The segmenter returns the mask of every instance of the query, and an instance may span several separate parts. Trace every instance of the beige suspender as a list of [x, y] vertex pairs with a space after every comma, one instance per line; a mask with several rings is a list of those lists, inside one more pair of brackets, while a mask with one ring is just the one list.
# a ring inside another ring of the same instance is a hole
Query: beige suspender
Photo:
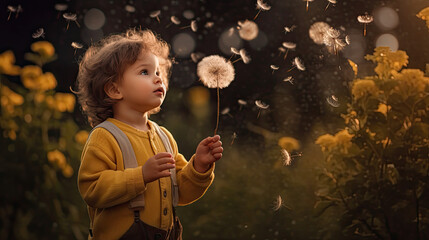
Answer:
[[[134, 151], [130, 142], [128, 138], [123, 131], [119, 129], [116, 125], [108, 121], [104, 121], [93, 128], [93, 130], [99, 127], [102, 127], [109, 131], [116, 139], [121, 149], [124, 162], [124, 168], [133, 168], [138, 167], [138, 165]], [[152, 123], [158, 135], [161, 139], [167, 151], [174, 156], [173, 150], [169, 140], [167, 136], [154, 121]], [[178, 203], [178, 187], [176, 177], [176, 168], [170, 170], [171, 174], [172, 190], [173, 206], [176, 207]], [[135, 198], [131, 200], [129, 207], [133, 209], [138, 208], [143, 208], [145, 205], [144, 194], [140, 194]]]

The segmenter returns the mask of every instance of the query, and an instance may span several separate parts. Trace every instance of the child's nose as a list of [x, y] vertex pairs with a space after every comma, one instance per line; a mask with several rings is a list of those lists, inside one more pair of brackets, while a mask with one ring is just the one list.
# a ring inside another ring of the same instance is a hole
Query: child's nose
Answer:
[[155, 76], [154, 81], [156, 83], [162, 83], [162, 80], [160, 76]]

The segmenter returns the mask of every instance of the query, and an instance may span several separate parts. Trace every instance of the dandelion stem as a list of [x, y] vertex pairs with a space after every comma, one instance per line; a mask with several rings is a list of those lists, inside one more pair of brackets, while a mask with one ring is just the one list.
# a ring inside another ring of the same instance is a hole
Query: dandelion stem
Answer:
[[309, 1], [307, 0], [306, 7], [306, 11], [308, 12], [309, 5]]
[[328, 0], [328, 3], [326, 7], [325, 8], [325, 12], [328, 8], [330, 3]]
[[218, 129], [219, 121], [219, 117], [220, 105], [220, 101], [219, 86], [219, 81], [217, 81], [218, 86], [217, 87], [217, 120], [216, 127], [214, 131], [214, 135], [216, 135]]
[[233, 64], [238, 61], [242, 59], [241, 56], [240, 58], [233, 61], [232, 64]]
[[295, 68], [297, 67], [295, 66], [292, 67], [292, 68], [287, 71], [288, 72], [289, 72]]
[[256, 19], [261, 11], [263, 9], [259, 9], [258, 13], [256, 15], [253, 20], [257, 20]]
[[284, 57], [284, 61], [287, 57], [289, 49], [287, 49]]
[[189, 26], [185, 26], [178, 29], [184, 29], [190, 27], [190, 24]]
[[366, 24], [364, 24], [364, 36], [366, 36]]
[[261, 110], [259, 109], [257, 117], [257, 120], [259, 118]]

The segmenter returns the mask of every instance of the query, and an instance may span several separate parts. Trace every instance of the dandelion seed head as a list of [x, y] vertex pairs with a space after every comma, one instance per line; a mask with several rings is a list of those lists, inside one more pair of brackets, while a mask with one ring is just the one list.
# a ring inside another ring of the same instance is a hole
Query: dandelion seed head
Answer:
[[242, 59], [245, 64], [249, 63], [251, 60], [250, 56], [248, 54], [245, 49], [241, 49], [239, 52], [239, 56], [240, 55]]
[[324, 35], [323, 39], [323, 43], [327, 46], [334, 46], [335, 44], [335, 39], [326, 34], [327, 35]]
[[295, 57], [293, 61], [293, 65], [295, 65], [296, 66], [298, 70], [303, 71], [305, 71], [305, 67], [302, 61], [299, 57]]
[[267, 4], [262, 1], [264, 0], [257, 0], [256, 9], [260, 9], [266, 11], [272, 9], [270, 8], [272, 7]]
[[330, 25], [324, 22], [317, 22], [313, 24], [312, 24], [309, 30], [309, 35], [312, 40], [317, 44], [322, 45], [324, 44], [324, 36], [329, 29], [330, 29]]
[[372, 22], [373, 21], [373, 17], [371, 15], [365, 14], [366, 15], [361, 15], [357, 17], [357, 20], [361, 23], [367, 24]]
[[260, 100], [256, 100], [255, 103], [256, 106], [261, 109], [265, 109], [269, 108], [269, 105], [265, 103]]
[[171, 22], [175, 24], [175, 25], [179, 25], [181, 23], [180, 19], [175, 16], [171, 16], [170, 18]]
[[330, 27], [327, 31], [326, 33], [329, 37], [334, 38], [338, 38], [340, 35], [340, 31], [335, 29], [332, 27]]
[[259, 32], [259, 30], [258, 25], [254, 22], [246, 19], [245, 21], [238, 21], [239, 29], [239, 36], [243, 39], [248, 41], [252, 40], [256, 38]]
[[54, 5], [54, 7], [56, 10], [62, 12], [60, 11], [64, 11], [68, 9], [68, 6], [69, 5], [65, 4], [58, 3]]
[[191, 20], [191, 28], [193, 32], [196, 32], [198, 28], [196, 21], [197, 20], [193, 20], [192, 22]]
[[289, 166], [291, 163], [291, 157], [289, 153], [286, 149], [281, 149], [281, 152], [283, 161], [283, 165], [285, 166]]
[[151, 18], [155, 18], [159, 16], [161, 12], [160, 10], [156, 10], [149, 13], [151, 14], [149, 15]]
[[292, 42], [283, 42], [282, 44], [285, 48], [290, 49], [295, 49], [296, 48], [296, 44]]
[[83, 45], [77, 42], [72, 42], [71, 45], [73, 48], [78, 49], [82, 48], [83, 46]]
[[234, 68], [231, 62], [220, 56], [216, 55], [212, 55], [204, 58], [198, 63], [197, 68], [197, 73], [200, 79], [204, 85], [210, 88], [215, 88], [219, 87], [221, 89], [229, 86], [230, 83], [234, 80], [235, 72]]
[[69, 21], [76, 21], [77, 19], [77, 15], [72, 13], [65, 13], [63, 14], [63, 18], [64, 18]]
[[40, 29], [37, 29], [35, 33], [32, 34], [32, 37], [35, 38], [44, 37], [44, 29], [42, 28], [38, 28]]
[[238, 100], [238, 104], [243, 105], [243, 106], [248, 104], [247, 103], [245, 100], [239, 99]]
[[[346, 42], [345, 42], [341, 39], [337, 38], [336, 40], [335, 38], [335, 43], [337, 46], [337, 48], [340, 48], [342, 49], [343, 48], [347, 45]], [[337, 49], [339, 50], [341, 49], [339, 49]]]

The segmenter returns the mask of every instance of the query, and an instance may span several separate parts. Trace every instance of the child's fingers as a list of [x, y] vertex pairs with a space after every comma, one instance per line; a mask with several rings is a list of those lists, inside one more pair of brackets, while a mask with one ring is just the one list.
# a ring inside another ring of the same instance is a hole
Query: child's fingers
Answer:
[[171, 175], [170, 171], [162, 171], [164, 172], [160, 172], [158, 175], [158, 178], [169, 177]]
[[217, 153], [212, 156], [217, 160], [218, 160], [222, 157], [222, 153]]
[[216, 154], [217, 153], [222, 153], [223, 152], [223, 148], [221, 147], [217, 147], [219, 148], [216, 148], [211, 151], [212, 155]]
[[154, 156], [156, 160], [157, 159], [165, 158], [170, 157], [171, 159], [172, 155], [170, 153], [166, 152], [162, 152], [160, 153], [159, 153]]
[[172, 158], [170, 158], [166, 157], [166, 158], [157, 159], [156, 162], [157, 160], [158, 165], [167, 164], [174, 164], [175, 162], [176, 161]]
[[158, 166], [158, 170], [161, 172], [169, 169], [175, 168], [175, 164], [165, 163], [167, 164], [163, 164]]
[[208, 137], [206, 138], [201, 142], [202, 144], [207, 146], [208, 145], [213, 142], [215, 142], [220, 140], [220, 136], [218, 135], [213, 136], [215, 137]]
[[209, 145], [211, 149], [212, 149], [222, 146], [222, 142], [220, 141], [218, 141]]

